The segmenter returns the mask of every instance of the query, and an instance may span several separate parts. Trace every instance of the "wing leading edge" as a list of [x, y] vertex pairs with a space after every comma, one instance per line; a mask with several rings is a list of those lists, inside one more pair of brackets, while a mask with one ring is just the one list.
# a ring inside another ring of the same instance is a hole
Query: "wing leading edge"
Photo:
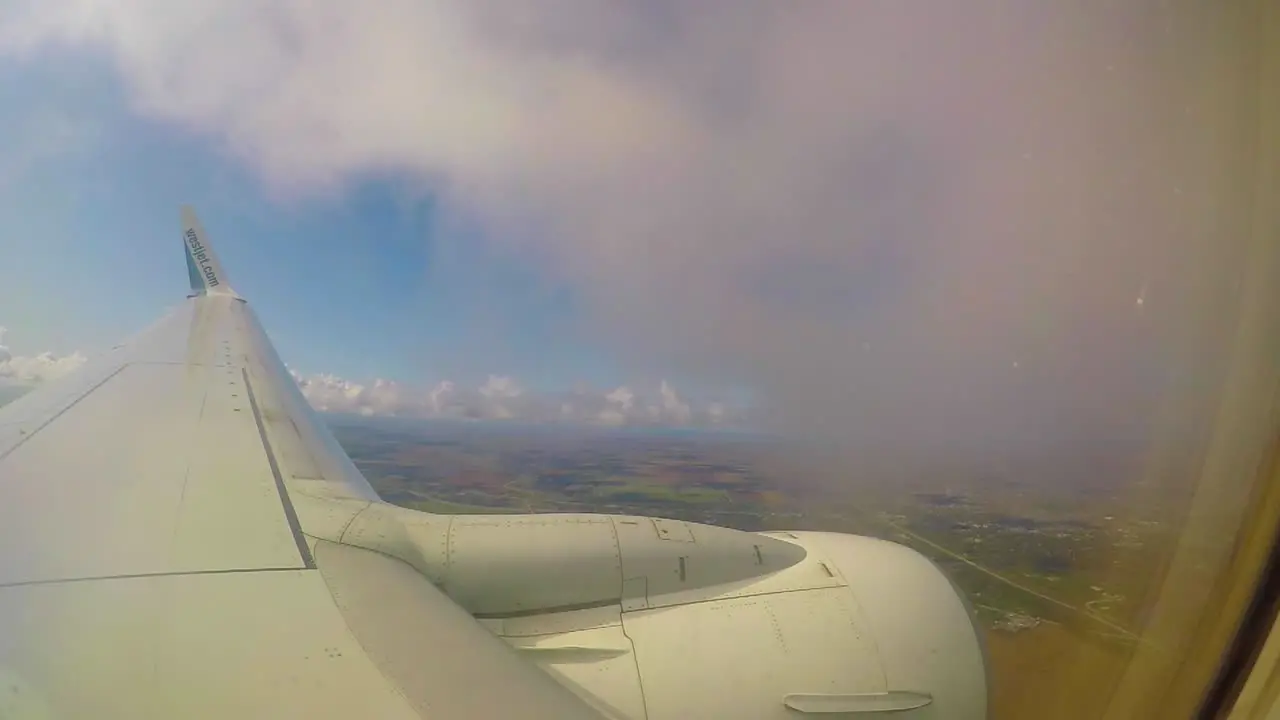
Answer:
[[385, 507], [303, 398], [249, 305], [234, 290], [193, 210], [182, 208], [182, 233], [193, 294], [151, 327], [59, 382], [44, 385], [0, 410], [0, 684], [14, 689], [0, 699], [0, 716], [129, 717], [599, 717], [576, 697], [498, 640], [407, 563], [344, 543], [344, 535], [370, 508]]

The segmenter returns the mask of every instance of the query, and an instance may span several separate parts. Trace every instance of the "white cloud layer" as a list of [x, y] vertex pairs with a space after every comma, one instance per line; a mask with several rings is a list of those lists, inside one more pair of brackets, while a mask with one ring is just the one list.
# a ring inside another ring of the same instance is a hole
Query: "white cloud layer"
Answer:
[[597, 391], [581, 386], [565, 392], [528, 392], [511, 377], [492, 375], [477, 388], [463, 388], [451, 381], [442, 381], [428, 391], [381, 379], [368, 383], [361, 383], [326, 374], [305, 375], [291, 370], [304, 395], [315, 409], [322, 412], [482, 420], [508, 420], [618, 426], [740, 426], [748, 421], [746, 409], [730, 410], [721, 402], [693, 403], [685, 399], [665, 380], [648, 395], [642, 395], [625, 385], [606, 391]]
[[[601, 336], [642, 367], [669, 367], [751, 389], [781, 425], [904, 456], [953, 442], [992, 443], [1011, 436], [1143, 432], [1169, 394], [1187, 395], [1192, 409], [1205, 410], [1234, 308], [1233, 286], [1248, 233], [1254, 104], [1247, 15], [1220, 3], [1172, 0], [1072, 3], [1039, 0], [728, 2], [348, 0], [24, 0], [7, 2], [0, 16], [0, 53], [29, 59], [67, 46], [104, 55], [117, 68], [138, 113], [213, 138], [284, 193], [327, 193], [372, 175], [393, 175], [434, 195], [446, 230], [457, 220], [545, 268], [596, 313]], [[638, 416], [693, 417], [698, 411], [661, 389], [654, 401], [568, 398], [559, 407], [619, 423]], [[515, 413], [530, 400], [497, 382], [475, 397], [453, 386], [428, 395], [433, 412]], [[404, 401], [400, 388], [316, 378], [310, 392], [321, 402], [377, 409]]]
[[[566, 392], [528, 392], [511, 376], [491, 375], [476, 388], [463, 388], [448, 379], [427, 390], [383, 379], [362, 383], [323, 373], [305, 375], [291, 369], [290, 373], [313, 408], [321, 412], [346, 413], [373, 416], [426, 417], [477, 420], [509, 420], [619, 426], [737, 426], [747, 421], [747, 412], [726, 412], [724, 403], [712, 402], [697, 408], [683, 398], [664, 380], [649, 397], [643, 397], [624, 385], [609, 391], [596, 391], [581, 385]], [[0, 404], [22, 391], [59, 378], [81, 367], [88, 358], [79, 351], [59, 356], [47, 351], [34, 355], [14, 355], [4, 343], [6, 328], [0, 326], [0, 390]]]
[[48, 351], [33, 355], [14, 355], [4, 343], [7, 328], [0, 327], [0, 384], [12, 384], [29, 385], [58, 378], [80, 367], [87, 358], [78, 351], [65, 355], [57, 355]]

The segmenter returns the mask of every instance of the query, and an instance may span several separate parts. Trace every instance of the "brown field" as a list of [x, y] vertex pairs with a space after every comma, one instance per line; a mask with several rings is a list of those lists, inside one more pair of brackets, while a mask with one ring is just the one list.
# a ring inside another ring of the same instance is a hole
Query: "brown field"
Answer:
[[1130, 651], [1121, 645], [1088, 639], [1062, 625], [1046, 623], [1034, 629], [1016, 633], [989, 631], [987, 637], [992, 685], [990, 717], [994, 720], [1021, 720], [1032, 717], [1041, 720], [1096, 718], [1102, 716], [1130, 656]]

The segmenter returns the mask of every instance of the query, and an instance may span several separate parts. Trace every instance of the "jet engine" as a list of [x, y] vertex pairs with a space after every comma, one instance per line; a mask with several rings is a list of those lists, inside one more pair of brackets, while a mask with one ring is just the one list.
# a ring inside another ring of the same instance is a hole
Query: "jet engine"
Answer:
[[902, 545], [867, 537], [821, 532], [752, 533], [689, 522], [637, 516], [582, 514], [490, 515], [433, 515], [375, 503], [346, 520], [341, 542], [400, 558], [418, 569], [492, 632], [609, 718], [636, 720], [741, 718], [862, 717], [985, 719], [989, 696], [983, 637], [962, 595], [929, 559]]

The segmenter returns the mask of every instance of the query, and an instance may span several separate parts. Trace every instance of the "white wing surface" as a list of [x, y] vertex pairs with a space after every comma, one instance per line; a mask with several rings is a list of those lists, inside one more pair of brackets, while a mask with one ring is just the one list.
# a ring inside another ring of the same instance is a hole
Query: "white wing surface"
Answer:
[[401, 561], [342, 542], [348, 525], [380, 500], [302, 398], [248, 304], [236, 294], [193, 213], [184, 208], [182, 233], [193, 294], [150, 328], [57, 383], [40, 387], [0, 410], [0, 718], [400, 718], [596, 718], [577, 698], [485, 630], [414, 568]]

